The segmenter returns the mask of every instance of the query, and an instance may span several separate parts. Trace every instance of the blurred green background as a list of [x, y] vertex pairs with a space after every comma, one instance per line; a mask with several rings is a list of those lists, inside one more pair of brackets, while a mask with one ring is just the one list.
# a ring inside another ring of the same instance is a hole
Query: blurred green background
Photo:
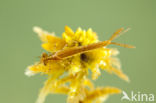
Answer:
[[[114, 75], [110, 75], [103, 71], [101, 77], [96, 81], [96, 85], [103, 86], [112, 86], [120, 88], [124, 90], [128, 93], [132, 92], [130, 91], [145, 93], [151, 93], [156, 94], [156, 81], [155, 83], [156, 75], [156, 45], [156, 0], [76, 0], [9, 0], [0, 0], [0, 48], [1, 46], [0, 55], [0, 71], [0, 103], [34, 103], [37, 97], [39, 90], [43, 85], [43, 83], [47, 77], [38, 75], [30, 78], [24, 75], [24, 72], [27, 66], [32, 64], [39, 59], [38, 57], [44, 50], [40, 46], [41, 42], [37, 36], [31, 29], [35, 26], [39, 26], [46, 30], [50, 32], [55, 32], [59, 37], [64, 30], [64, 26], [67, 25], [76, 30], [76, 28], [81, 27], [84, 29], [91, 28], [98, 33], [100, 40], [105, 40], [109, 38], [115, 30], [121, 27], [128, 27], [133, 28], [120, 38], [116, 40], [118, 42], [130, 44], [134, 45], [138, 48], [134, 49], [128, 49], [116, 46], [112, 46], [119, 49], [120, 53], [119, 57], [121, 61], [123, 70], [130, 78], [131, 82], [127, 83]], [[47, 98], [45, 103], [65, 103], [67, 97], [63, 95], [49, 95]], [[123, 96], [120, 94], [118, 95], [114, 95], [109, 98], [105, 103], [127, 103], [127, 101], [122, 101], [119, 99]]]

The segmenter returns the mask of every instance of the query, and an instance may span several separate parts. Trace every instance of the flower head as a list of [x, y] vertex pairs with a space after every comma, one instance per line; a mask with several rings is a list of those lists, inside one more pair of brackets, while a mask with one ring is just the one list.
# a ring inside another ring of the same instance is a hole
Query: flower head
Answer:
[[35, 74], [39, 73], [48, 75], [48, 79], [45, 83], [44, 87], [41, 90], [38, 98], [37, 103], [43, 103], [45, 99], [46, 96], [50, 93], [55, 93], [64, 94], [68, 95], [67, 102], [68, 103], [101, 103], [105, 100], [108, 95], [116, 93], [120, 93], [121, 90], [113, 87], [99, 87], [95, 88], [93, 84], [89, 78], [88, 79], [89, 71], [88, 73], [89, 69], [92, 73], [92, 80], [96, 80], [101, 74], [100, 70], [104, 70], [110, 72], [108, 73], [113, 73], [125, 80], [128, 81], [128, 77], [121, 71], [119, 61], [115, 56], [119, 53], [117, 49], [110, 48], [106, 48], [107, 45], [113, 44], [129, 48], [133, 48], [133, 46], [112, 42], [115, 38], [124, 32], [122, 28], [118, 30], [114, 33], [110, 39], [102, 42], [98, 40], [97, 34], [91, 30], [93, 29], [89, 29], [86, 31], [79, 28], [75, 32], [70, 28], [67, 26], [65, 26], [65, 31], [62, 35], [62, 38], [56, 37], [53, 33], [49, 33], [45, 31], [44, 31], [38, 27], [35, 27], [34, 30], [39, 36], [43, 43], [42, 46], [45, 50], [49, 52], [50, 53], [43, 53], [41, 57], [40, 61], [31, 66], [28, 67], [25, 74], [29, 76], [35, 75]]

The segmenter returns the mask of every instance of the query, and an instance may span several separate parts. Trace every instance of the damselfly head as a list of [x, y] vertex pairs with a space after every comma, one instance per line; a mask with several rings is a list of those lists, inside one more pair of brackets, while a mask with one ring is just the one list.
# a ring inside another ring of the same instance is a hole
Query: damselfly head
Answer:
[[42, 53], [40, 60], [40, 63], [43, 63], [45, 66], [47, 63], [48, 54], [46, 53]]

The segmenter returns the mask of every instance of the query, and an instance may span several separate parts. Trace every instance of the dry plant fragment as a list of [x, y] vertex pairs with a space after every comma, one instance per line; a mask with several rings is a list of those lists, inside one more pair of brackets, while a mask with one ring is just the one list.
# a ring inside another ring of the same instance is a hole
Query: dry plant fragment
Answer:
[[128, 30], [128, 29], [124, 31], [124, 29], [122, 28], [118, 30], [111, 36], [109, 40], [103, 41], [99, 41], [97, 36], [95, 32], [93, 32], [91, 28], [86, 31], [79, 28], [75, 32], [70, 28], [67, 26], [65, 26], [65, 31], [62, 35], [62, 38], [56, 37], [53, 33], [49, 33], [45, 31], [44, 31], [38, 27], [35, 27], [34, 30], [39, 36], [42, 41], [43, 42], [42, 47], [50, 53], [43, 53], [41, 57], [40, 61], [31, 66], [29, 66], [25, 73], [26, 75], [30, 76], [34, 75], [38, 73], [47, 74], [48, 78], [40, 92], [39, 96], [36, 103], [43, 103], [47, 95], [51, 93], [55, 93], [64, 94], [68, 95], [67, 102], [68, 103], [102, 103], [110, 94], [114, 94], [122, 92], [118, 89], [113, 87], [99, 87], [95, 88], [92, 82], [88, 77], [88, 70], [90, 69], [92, 72], [92, 79], [94, 80], [98, 78], [101, 74], [100, 71], [101, 69], [115, 74], [121, 78], [127, 81], [129, 80], [127, 76], [121, 71], [120, 66], [119, 60], [115, 57], [118, 53], [117, 49], [107, 48], [105, 47], [112, 44], [128, 48], [134, 48], [134, 46], [112, 42], [112, 40], [113, 40]]

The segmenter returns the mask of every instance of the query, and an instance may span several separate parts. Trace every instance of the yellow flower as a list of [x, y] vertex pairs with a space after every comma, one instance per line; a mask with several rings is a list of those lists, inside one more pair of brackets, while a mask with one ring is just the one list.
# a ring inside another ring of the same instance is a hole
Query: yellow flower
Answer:
[[113, 73], [125, 80], [128, 81], [128, 77], [121, 71], [119, 61], [115, 56], [119, 53], [117, 49], [107, 48], [105, 47], [111, 44], [113, 44], [129, 48], [133, 48], [133, 46], [113, 42], [111, 41], [124, 32], [122, 28], [115, 32], [109, 40], [103, 42], [99, 41], [97, 36], [95, 32], [93, 32], [91, 28], [86, 31], [79, 28], [75, 32], [70, 28], [67, 26], [65, 26], [65, 31], [62, 35], [62, 38], [56, 37], [53, 33], [49, 33], [45, 31], [44, 31], [38, 27], [35, 27], [34, 30], [39, 36], [43, 43], [42, 46], [45, 50], [49, 52], [50, 53], [43, 53], [41, 57], [40, 61], [31, 66], [29, 66], [25, 73], [26, 75], [31, 76], [36, 74], [39, 73], [48, 75], [48, 78], [44, 86], [41, 90], [39, 96], [37, 100], [37, 103], [43, 103], [45, 99], [46, 96], [50, 93], [55, 93], [64, 94], [68, 95], [67, 102], [68, 103], [102, 103], [110, 94], [119, 93], [121, 92], [121, 90], [113, 87], [99, 87], [95, 88], [92, 82], [88, 77], [89, 73], [88, 74], [89, 69], [92, 73], [92, 80], [96, 80], [101, 74], [100, 69], [105, 70], [109, 72], [109, 73]]

